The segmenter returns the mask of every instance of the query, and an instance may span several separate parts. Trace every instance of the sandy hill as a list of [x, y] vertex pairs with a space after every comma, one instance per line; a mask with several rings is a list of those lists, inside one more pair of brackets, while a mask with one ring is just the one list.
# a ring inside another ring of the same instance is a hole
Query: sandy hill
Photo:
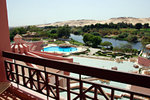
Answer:
[[136, 24], [136, 23], [140, 23], [144, 24], [145, 23], [149, 23], [150, 25], [150, 18], [141, 18], [127, 17], [120, 17], [116, 18], [112, 18], [107, 20], [100, 20], [102, 21], [98, 20], [83, 20], [85, 19], [79, 20], [73, 20], [58, 22], [48, 24], [38, 25], [37, 24], [38, 27], [51, 26], [57, 26], [55, 25], [61, 26], [65, 25], [74, 26], [81, 26], [94, 24], [99, 23], [103, 24], [106, 23], [112, 23], [110, 22], [117, 23], [122, 22]]

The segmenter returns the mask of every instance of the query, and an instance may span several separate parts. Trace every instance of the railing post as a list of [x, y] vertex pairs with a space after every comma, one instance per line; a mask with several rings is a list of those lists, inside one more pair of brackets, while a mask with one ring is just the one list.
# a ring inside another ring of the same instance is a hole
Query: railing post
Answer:
[[70, 92], [70, 80], [71, 79], [67, 78], [67, 100], [70, 100], [71, 99]]
[[59, 80], [57, 75], [55, 75], [56, 88], [56, 100], [59, 100], [60, 96], [59, 95]]
[[19, 77], [18, 72], [18, 68], [17, 64], [15, 64], [16, 76], [17, 84], [19, 84]]
[[94, 94], [94, 100], [97, 100], [97, 94], [98, 96], [97, 91], [97, 87], [95, 87]]
[[132, 92], [130, 95], [130, 100], [133, 100], [134, 98], [134, 96]]
[[83, 93], [83, 84], [81, 80], [82, 76], [81, 78], [81, 74], [79, 74], [79, 78], [80, 86], [80, 100], [82, 100], [83, 96], [82, 91]]
[[33, 89], [34, 82], [33, 81], [34, 77], [33, 79], [34, 75], [34, 72], [33, 71], [35, 70], [29, 69], [29, 73], [30, 77], [29, 76], [30, 80], [30, 88]]
[[114, 89], [112, 89], [111, 92], [111, 100], [114, 100]]
[[40, 81], [39, 83], [40, 77], [39, 79], [40, 75], [39, 76], [40, 72], [38, 70], [37, 72], [37, 79], [38, 91], [41, 92]]
[[27, 84], [25, 82], [25, 75], [24, 68], [25, 67], [21, 66], [22, 74], [23, 80], [23, 84], [26, 88]]
[[46, 90], [47, 100], [48, 100], [49, 96], [49, 88], [48, 84], [49, 84], [48, 78], [48, 74], [49, 73], [45, 72], [45, 76], [46, 86]]
[[8, 71], [7, 72], [8, 66], [8, 65], [6, 61], [5, 62], [5, 68], [7, 79], [8, 80], [9, 80]]
[[14, 80], [14, 76], [12, 72], [13, 72], [13, 64], [11, 62], [10, 66], [10, 70], [11, 78], [12, 82]]

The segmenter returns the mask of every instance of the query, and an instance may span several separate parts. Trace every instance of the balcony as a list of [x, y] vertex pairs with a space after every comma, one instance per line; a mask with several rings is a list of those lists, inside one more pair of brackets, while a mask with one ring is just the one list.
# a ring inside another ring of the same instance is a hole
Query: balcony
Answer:
[[[44, 99], [54, 99], [59, 100], [62, 98], [64, 98], [68, 100], [79, 100], [77, 99], [84, 100], [109, 100], [120, 99], [126, 97], [127, 100], [149, 100], [150, 96], [146, 91], [144, 92], [137, 91], [124, 89], [107, 85], [94, 82], [83, 79], [82, 76], [85, 75], [94, 78], [98, 78], [123, 83], [134, 85], [144, 88], [149, 89], [150, 87], [150, 77], [145, 75], [134, 74], [116, 71], [108, 70], [107, 69], [95, 68], [88, 66], [73, 64], [65, 62], [61, 62], [59, 61], [39, 58], [23, 55], [18, 54], [5, 51], [3, 51], [2, 54], [5, 59], [4, 61], [7, 78], [12, 84], [16, 83], [18, 87], [21, 86], [37, 93], [39, 93], [48, 97]], [[77, 74], [80, 77], [76, 78], [56, 73], [49, 71], [48, 72], [48, 68], [52, 68], [69, 72]], [[44, 67], [40, 69], [38, 69], [16, 63], [17, 61], [21, 61], [23, 62], [30, 63], [42, 66]], [[63, 79], [63, 83], [66, 83], [65, 87], [64, 87], [60, 85], [61, 81], [61, 79]], [[124, 93], [124, 95], [119, 96], [115, 93], [118, 92]], [[71, 84], [75, 83], [79, 85], [73, 88]], [[53, 76], [53, 83], [51, 78], [48, 77]], [[104, 91], [107, 89], [109, 92]], [[66, 95], [62, 95], [63, 92]], [[77, 90], [79, 91], [75, 91], [75, 89]]]

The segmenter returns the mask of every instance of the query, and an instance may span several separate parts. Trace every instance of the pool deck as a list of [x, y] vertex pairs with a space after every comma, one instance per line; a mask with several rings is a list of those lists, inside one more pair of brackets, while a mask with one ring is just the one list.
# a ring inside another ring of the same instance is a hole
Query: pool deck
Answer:
[[72, 56], [83, 57], [87, 58], [98, 59], [103, 60], [116, 61], [114, 59], [109, 57], [97, 56], [85, 55], [74, 55]]
[[56, 44], [47, 44], [49, 45], [42, 47], [45, 48], [53, 46], [59, 46]]
[[[90, 60], [88, 61], [86, 60], [87, 58], [91, 59], [92, 60], [91, 65], [92, 63], [91, 67], [95, 61], [95, 64], [97, 65], [104, 66], [99, 63], [96, 63], [97, 62], [101, 62], [101, 60], [105, 60], [107, 59], [103, 59], [105, 58], [109, 58], [107, 60], [109, 60], [111, 59], [110, 58], [106, 57], [102, 57], [92, 56], [93, 57], [89, 56], [85, 55], [85, 56], [76, 56], [73, 55], [69, 57], [74, 57], [76, 58], [75, 61], [80, 63], [81, 65], [83, 64], [91, 66], [90, 65]], [[112, 81], [111, 80], [109, 84], [103, 83], [100, 82], [102, 84], [104, 84], [116, 87], [125, 89], [129, 90], [131, 89], [131, 85], [126, 84], [118, 83]], [[133, 62], [132, 62], [128, 59], [129, 60], [119, 64], [117, 64], [117, 61], [116, 63], [117, 65], [115, 66], [119, 66], [118, 69], [123, 68], [123, 67], [126, 68], [127, 66], [131, 67], [131, 71], [132, 70], [135, 71], [137, 71], [132, 69], [133, 67]], [[126, 98], [124, 98], [129, 96], [121, 92], [117, 92], [115, 96], [117, 98], [120, 100], [126, 100]], [[98, 83], [100, 79], [92, 78], [90, 77], [86, 78], [86, 77], [81, 80], [91, 81], [96, 83], [96, 81], [98, 81]], [[76, 84], [76, 81], [72, 81], [71, 87], [72, 89], [76, 89], [77, 88], [78, 90], [78, 84]], [[102, 62], [104, 64], [108, 63], [106, 66], [114, 66], [114, 64], [110, 65], [112, 64], [109, 64], [113, 62], [115, 62], [113, 59], [110, 63], [109, 62], [110, 61], [105, 61], [107, 62], [106, 63]], [[108, 90], [104, 91], [109, 95], [110, 91]], [[130, 61], [131, 66], [130, 66], [126, 63], [129, 63]], [[87, 89], [86, 85], [85, 87], [84, 85], [84, 89]], [[111, 68], [111, 67], [107, 69], [113, 70]], [[72, 74], [73, 77], [76, 77], [74, 76], [76, 75]], [[82, 59], [83, 58], [85, 58], [85, 60], [83, 60]], [[129, 72], [130, 70], [126, 71]], [[81, 58], [80, 60], [79, 58], [81, 57]], [[106, 80], [101, 80], [104, 81]], [[135, 97], [138, 98], [140, 97]], [[143, 99], [138, 99], [141, 100]], [[93, 60], [94, 59], [96, 60]]]
[[[48, 52], [57, 53], [61, 53], [65, 55], [66, 56], [68, 56], [74, 53], [80, 53], [86, 51], [88, 47], [89, 49], [90, 51], [87, 56], [87, 54], [73, 55], [74, 56], [83, 57], [97, 59], [104, 60], [115, 61], [119, 63], [121, 62], [118, 62], [118, 60], [122, 62], [124, 61], [128, 61], [132, 62], [132, 60], [130, 59], [136, 59], [138, 58], [125, 59], [116, 58], [101, 56], [94, 56], [93, 54], [97, 52], [98, 50], [99, 52], [99, 49], [93, 48], [89, 48], [90, 47], [84, 46], [80, 46], [76, 47], [77, 49], [77, 51], [70, 52], [66, 52], [54, 51], [46, 51]], [[57, 44], [48, 44], [48, 45], [43, 48], [45, 48], [49, 47], [58, 46]], [[137, 61], [133, 61], [133, 62], [137, 64]]]

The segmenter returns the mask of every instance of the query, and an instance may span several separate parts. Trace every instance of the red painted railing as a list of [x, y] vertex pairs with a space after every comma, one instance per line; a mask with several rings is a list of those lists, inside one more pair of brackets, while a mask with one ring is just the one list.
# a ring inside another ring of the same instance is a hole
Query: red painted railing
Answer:
[[[22, 61], [39, 65], [43, 66], [47, 66], [43, 68], [45, 70], [33, 68], [19, 64], [6, 60], [5, 59], [5, 63], [7, 78], [9, 80], [32, 90], [38, 92], [47, 96], [47, 98], [52, 98], [58, 100], [61, 98], [60, 94], [66, 92], [67, 98], [67, 100], [75, 100], [80, 98], [80, 100], [92, 99], [97, 100], [101, 98], [100, 95], [104, 97], [107, 100], [114, 100], [114, 98], [122, 98], [122, 96], [120, 97], [116, 95], [116, 91], [127, 93], [130, 95], [128, 95], [130, 100], [136, 99], [137, 100], [144, 100], [146, 99], [142, 97], [150, 98], [150, 95], [145, 93], [141, 93], [136, 91], [133, 91], [102, 84], [96, 83], [89, 81], [84, 80], [81, 76], [84, 75], [96, 78], [99, 78], [109, 80], [123, 83], [130, 84], [147, 88], [150, 88], [150, 77], [148, 76], [136, 74], [127, 73], [123, 72], [108, 70], [107, 69], [95, 68], [87, 66], [78, 65], [64, 62], [57, 61], [46, 59], [39, 58], [22, 55], [8, 52], [3, 52], [3, 57]], [[47, 68], [52, 68], [56, 69], [70, 72], [75, 73], [79, 75], [79, 78], [75, 78], [68, 76], [67, 76], [60, 74], [47, 71]], [[75, 82], [80, 85], [74, 88], [78, 88], [79, 91], [77, 92], [72, 89], [71, 84], [73, 82]], [[59, 82], [60, 79], [64, 79], [66, 84], [66, 88], [62, 87], [59, 85], [60, 81]], [[49, 76], [53, 75], [55, 79], [55, 85], [50, 82]], [[111, 93], [106, 93], [104, 89], [109, 89]], [[89, 95], [92, 91], [93, 95]], [[42, 73], [44, 77], [41, 76]], [[74, 96], [71, 95], [73, 94]]]

